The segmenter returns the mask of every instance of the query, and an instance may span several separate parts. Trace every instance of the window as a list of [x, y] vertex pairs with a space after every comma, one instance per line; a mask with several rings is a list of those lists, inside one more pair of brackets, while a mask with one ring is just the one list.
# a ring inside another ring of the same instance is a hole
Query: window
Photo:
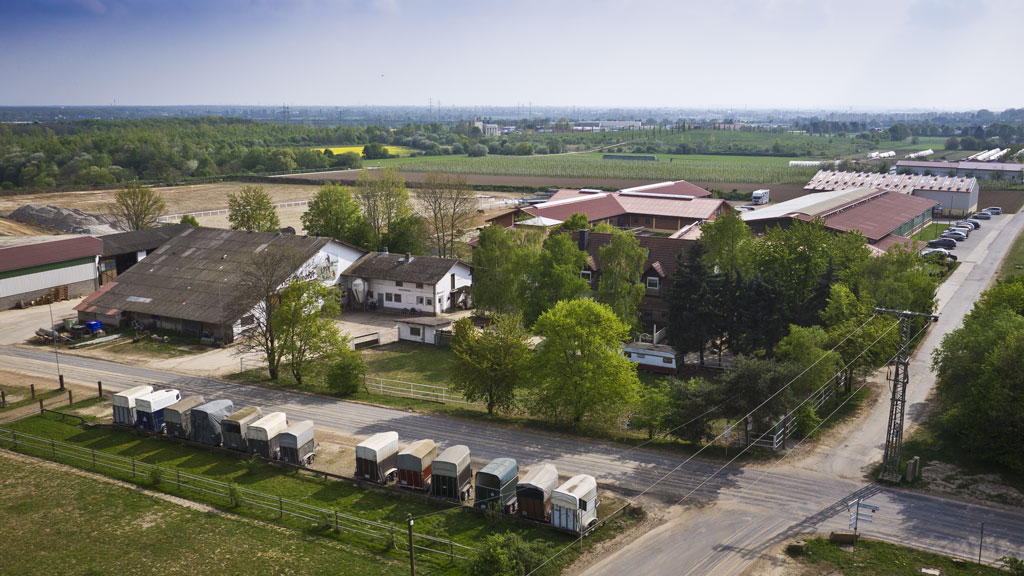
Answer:
[[580, 499], [579, 502], [579, 509], [584, 512], [587, 511], [588, 507], [588, 502], [584, 500]]
[[674, 361], [675, 360], [671, 357], [663, 357], [663, 363], [668, 364], [672, 364]]
[[394, 302], [395, 302], [399, 303], [402, 302], [402, 295], [400, 294], [394, 294]]
[[391, 293], [385, 293], [385, 300], [388, 302], [392, 302], [393, 300], [393, 294]]
[[251, 315], [246, 315], [241, 318], [241, 324], [244, 328], [244, 326], [250, 326], [254, 324], [255, 320], [254, 315], [250, 314]]
[[425, 300], [425, 304], [428, 305], [433, 305], [433, 299], [430, 297], [426, 297]]
[[643, 354], [639, 353], [635, 353], [635, 358], [640, 359], [642, 359], [646, 356]]
[[424, 298], [421, 296], [417, 296], [417, 304], [421, 305], [424, 304]]
[[592, 274], [590, 270], [585, 270], [580, 272], [580, 277], [584, 279], [588, 282], [591, 282], [592, 278]]
[[646, 217], [645, 220], [645, 226], [651, 227], [651, 219], [650, 217]]
[[629, 352], [624, 352], [624, 356], [627, 358], [631, 358], [631, 353]]
[[418, 289], [422, 289], [424, 287], [423, 283], [416, 283], [416, 288]]
[[401, 281], [396, 281], [395, 283], [396, 287], [403, 287], [403, 282]]
[[421, 328], [419, 327], [410, 327], [409, 331], [411, 336], [413, 336], [417, 337], [421, 336]]
[[656, 276], [646, 277], [646, 285], [647, 289], [658, 290], [660, 285], [660, 278]]

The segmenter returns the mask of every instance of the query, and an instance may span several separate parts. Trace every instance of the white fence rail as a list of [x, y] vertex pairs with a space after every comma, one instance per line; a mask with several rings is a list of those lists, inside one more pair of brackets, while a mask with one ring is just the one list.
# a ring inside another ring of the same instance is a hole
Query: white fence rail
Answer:
[[468, 401], [459, 393], [442, 386], [431, 385], [394, 380], [366, 374], [364, 378], [364, 385], [369, 393], [407, 397], [442, 403], [458, 404], [472, 406], [485, 407], [486, 405], [482, 403]]

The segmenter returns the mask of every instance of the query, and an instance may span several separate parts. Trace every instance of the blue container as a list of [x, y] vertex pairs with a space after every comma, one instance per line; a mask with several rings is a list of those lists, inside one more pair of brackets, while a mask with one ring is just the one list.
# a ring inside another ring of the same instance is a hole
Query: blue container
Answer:
[[94, 333], [102, 329], [102, 324], [98, 321], [89, 321], [84, 324], [91, 331], [89, 332]]

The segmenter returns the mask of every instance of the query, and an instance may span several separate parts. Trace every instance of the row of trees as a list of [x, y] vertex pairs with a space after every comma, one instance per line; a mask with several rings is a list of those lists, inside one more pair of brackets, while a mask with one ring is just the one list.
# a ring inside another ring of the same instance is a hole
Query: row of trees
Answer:
[[998, 283], [984, 293], [964, 320], [963, 325], [945, 336], [940, 347], [934, 352], [933, 366], [937, 376], [937, 390], [943, 410], [941, 423], [946, 432], [963, 451], [981, 460], [1009, 468], [1017, 472], [1024, 472], [1024, 372], [1020, 371], [1024, 363], [1024, 277], [1018, 276]]

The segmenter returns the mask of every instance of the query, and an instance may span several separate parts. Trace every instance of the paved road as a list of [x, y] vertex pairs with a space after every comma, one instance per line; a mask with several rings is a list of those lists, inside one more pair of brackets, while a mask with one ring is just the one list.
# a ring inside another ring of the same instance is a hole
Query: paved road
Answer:
[[[871, 526], [862, 528], [871, 536], [968, 557], [977, 554], [976, 526], [985, 521], [984, 559], [991, 562], [1003, 555], [1024, 552], [1024, 514], [994, 508], [966, 505], [932, 497], [876, 487], [859, 478], [839, 478], [827, 471], [782, 465], [772, 469], [728, 468], [698, 490], [695, 497], [714, 505], [672, 516], [670, 521], [589, 569], [587, 574], [731, 574], [739, 572], [770, 545], [794, 533], [846, 528], [846, 502], [861, 494], [882, 507]], [[143, 383], [178, 388], [184, 391], [288, 412], [293, 419], [312, 418], [322, 427], [355, 436], [365, 436], [384, 430], [396, 430], [406, 441], [430, 436], [443, 446], [457, 442], [468, 444], [477, 458], [514, 457], [525, 467], [544, 461], [554, 462], [562, 473], [590, 473], [624, 491], [639, 490], [683, 463], [679, 457], [642, 450], [625, 451], [619, 447], [573, 438], [565, 438], [350, 403], [78, 357], [61, 356], [65, 377], [88, 385], [102, 379], [107, 390], [119, 390]], [[673, 473], [648, 495], [666, 504], [675, 504], [719, 467], [695, 460]], [[35, 375], [51, 376], [55, 373], [52, 352], [0, 347], [0, 363], [9, 369]], [[946, 301], [964, 300], [964, 310], [988, 281], [991, 269], [980, 261], [961, 266]], [[991, 226], [994, 239], [985, 248], [995, 257], [1012, 238], [1012, 229], [995, 235], [997, 226]], [[1019, 230], [1024, 221], [1017, 216], [1010, 227]], [[979, 237], [976, 252], [986, 239]]]

